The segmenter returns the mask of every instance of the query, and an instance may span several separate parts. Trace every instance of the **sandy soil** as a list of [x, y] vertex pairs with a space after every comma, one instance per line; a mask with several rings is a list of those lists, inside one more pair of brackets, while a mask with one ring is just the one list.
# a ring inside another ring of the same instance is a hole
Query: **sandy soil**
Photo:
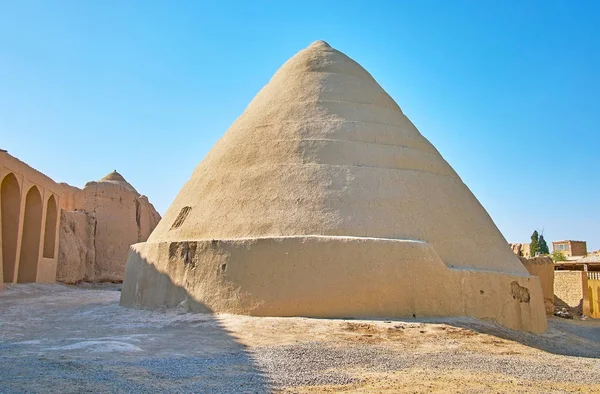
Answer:
[[542, 335], [527, 334], [506, 329], [495, 324], [467, 318], [423, 321], [414, 319], [381, 321], [290, 318], [260, 318], [226, 315], [188, 314], [182, 310], [148, 311], [120, 308], [119, 303], [119, 285], [89, 285], [73, 286], [32, 284], [11, 286], [0, 294], [0, 393], [21, 392], [171, 392], [264, 393], [268, 392], [311, 393], [354, 392], [360, 393], [433, 392], [600, 392], [600, 321], [576, 321], [551, 318], [549, 331]]

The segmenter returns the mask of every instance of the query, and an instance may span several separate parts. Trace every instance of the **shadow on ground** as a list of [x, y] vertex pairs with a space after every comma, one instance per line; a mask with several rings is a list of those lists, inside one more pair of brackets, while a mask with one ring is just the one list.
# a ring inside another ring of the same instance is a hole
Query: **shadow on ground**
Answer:
[[19, 392], [38, 393], [58, 392], [63, 393], [86, 392], [165, 392], [262, 393], [271, 392], [271, 385], [262, 370], [256, 365], [246, 347], [235, 339], [213, 315], [205, 313], [191, 314], [181, 308], [159, 311], [149, 311], [119, 307], [120, 288], [116, 286], [75, 286], [28, 284], [11, 286], [0, 294], [0, 389], [3, 393]]

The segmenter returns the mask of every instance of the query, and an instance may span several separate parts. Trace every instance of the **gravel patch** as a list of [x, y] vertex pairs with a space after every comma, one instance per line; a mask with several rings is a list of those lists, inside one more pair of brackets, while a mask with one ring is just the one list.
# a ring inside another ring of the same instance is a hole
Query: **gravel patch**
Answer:
[[294, 386], [337, 385], [353, 383], [359, 380], [343, 371], [355, 369], [377, 372], [390, 372], [411, 369], [421, 369], [434, 370], [438, 369], [500, 374], [520, 379], [534, 381], [567, 382], [585, 384], [600, 384], [600, 360], [571, 357], [553, 360], [556, 356], [549, 355], [541, 358], [523, 360], [512, 355], [494, 355], [463, 351], [447, 351], [427, 353], [417, 353], [394, 351], [378, 345], [349, 345], [343, 348], [331, 347], [319, 342], [307, 342], [289, 346], [255, 348], [252, 353], [259, 368], [265, 371], [275, 387], [281, 388]]

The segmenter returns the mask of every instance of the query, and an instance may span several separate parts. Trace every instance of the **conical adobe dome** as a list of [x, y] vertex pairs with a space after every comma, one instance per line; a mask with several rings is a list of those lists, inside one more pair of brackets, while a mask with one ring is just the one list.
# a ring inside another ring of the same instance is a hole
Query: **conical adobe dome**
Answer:
[[[170, 244], [168, 272], [172, 279], [181, 275], [189, 282], [189, 275], [171, 266], [176, 255], [189, 257], [189, 243], [194, 242], [194, 253], [202, 263], [211, 252], [200, 252], [206, 241], [232, 243], [220, 252], [228, 254], [227, 270], [239, 267], [239, 273], [223, 271], [218, 278], [197, 277], [200, 290], [195, 292], [193, 285], [183, 286], [210, 309], [227, 312], [269, 315], [347, 316], [424, 314], [429, 315], [466, 314], [483, 316], [463, 305], [459, 307], [438, 298], [470, 294], [465, 288], [448, 288], [449, 293], [404, 295], [405, 308], [383, 296], [376, 302], [352, 301], [343, 288], [375, 298], [370, 287], [362, 289], [354, 282], [382, 276], [380, 287], [391, 293], [400, 292], [382, 277], [395, 277], [403, 266], [401, 275], [425, 282], [430, 275], [449, 276], [460, 282], [459, 268], [481, 275], [509, 274], [534, 283], [532, 293], [539, 290], [482, 206], [432, 144], [423, 137], [394, 101], [359, 64], [322, 41], [317, 41], [288, 60], [257, 95], [195, 170], [148, 240], [150, 244]], [[322, 272], [313, 268], [292, 272], [291, 266], [324, 264], [324, 257], [332, 271]], [[510, 326], [531, 329], [545, 324], [545, 318], [532, 311], [539, 323], [518, 323], [504, 322]], [[317, 280], [312, 276], [334, 275], [317, 293], [309, 282]], [[420, 308], [413, 297], [431, 297], [432, 305]], [[288, 283], [286, 289], [268, 290], [271, 281]], [[238, 265], [233, 261], [240, 248], [249, 250]], [[316, 306], [317, 299], [334, 298], [329, 307]], [[268, 282], [251, 278], [256, 275], [273, 275]], [[350, 266], [353, 278], [344, 283], [344, 273]], [[304, 281], [306, 286], [294, 285], [298, 293], [289, 290], [290, 284]], [[139, 293], [131, 304], [143, 302]], [[476, 294], [485, 294], [482, 283]]]
[[[419, 132], [392, 99], [360, 65], [322, 41], [317, 41], [284, 64], [196, 169], [152, 235], [150, 241], [310, 235], [329, 235], [424, 240], [432, 245], [448, 265], [526, 274], [525, 269], [512, 252], [486, 212], [448, 164], [437, 151]], [[172, 228], [173, 222], [184, 207], [192, 207], [181, 227]]]

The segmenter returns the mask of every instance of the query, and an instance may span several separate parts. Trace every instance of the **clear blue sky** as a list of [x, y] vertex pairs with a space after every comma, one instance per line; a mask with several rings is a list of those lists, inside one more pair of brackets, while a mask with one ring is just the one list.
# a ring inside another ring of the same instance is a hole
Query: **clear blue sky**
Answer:
[[600, 1], [429, 1], [214, 1], [52, 1], [0, 0], [0, 147], [57, 180], [80, 186], [117, 168], [141, 193], [146, 194], [162, 214], [198, 163], [283, 62], [316, 39], [324, 39], [362, 64], [399, 104], [406, 114], [451, 164], [483, 204], [509, 241], [527, 241], [533, 229], [543, 229], [547, 239], [587, 239], [589, 249], [600, 249]]

